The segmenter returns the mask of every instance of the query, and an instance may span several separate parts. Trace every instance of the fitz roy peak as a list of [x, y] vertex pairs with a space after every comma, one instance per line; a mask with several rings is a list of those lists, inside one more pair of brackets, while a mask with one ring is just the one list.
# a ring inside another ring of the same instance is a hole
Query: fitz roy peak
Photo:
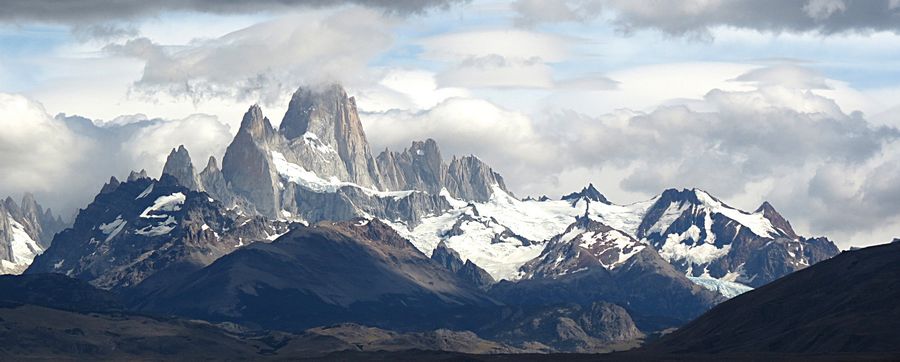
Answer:
[[[340, 86], [332, 85], [317, 91], [302, 88], [294, 94], [278, 130], [274, 129], [259, 106], [252, 106], [245, 114], [236, 137], [228, 147], [223, 159], [222, 174], [233, 192], [251, 202], [259, 212], [270, 217], [294, 219], [312, 223], [329, 219], [346, 219], [362, 216], [371, 216], [416, 224], [423, 215], [444, 213], [451, 206], [439, 195], [444, 188], [450, 196], [464, 200], [488, 201], [495, 185], [506, 193], [505, 184], [499, 174], [473, 156], [454, 158], [449, 165], [444, 164], [435, 141], [414, 142], [412, 147], [401, 153], [395, 153], [387, 150], [377, 157], [373, 157], [359, 118], [355, 102]], [[313, 206], [324, 206], [331, 210], [314, 210]], [[325, 201], [331, 201], [329, 205], [321, 205]]]

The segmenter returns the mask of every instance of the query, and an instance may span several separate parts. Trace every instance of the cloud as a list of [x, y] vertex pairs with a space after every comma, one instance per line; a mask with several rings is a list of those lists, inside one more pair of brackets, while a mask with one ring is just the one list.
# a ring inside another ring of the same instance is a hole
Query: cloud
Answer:
[[[597, 118], [566, 112], [554, 115], [561, 123], [563, 119], [569, 126], [580, 130], [577, 138], [566, 143], [571, 157], [579, 164], [597, 164], [612, 163], [618, 166], [633, 164], [637, 166], [621, 185], [627, 190], [655, 193], [667, 187], [706, 187], [726, 197], [743, 192], [747, 184], [802, 168], [809, 163], [857, 164], [877, 156], [884, 145], [900, 140], [900, 132], [894, 128], [874, 126], [857, 114], [846, 115], [834, 101], [809, 91], [763, 82], [752, 91], [732, 91], [712, 90], [695, 104], [663, 106], [648, 112], [621, 112]], [[738, 79], [754, 79], [758, 71], [751, 71]], [[788, 85], [797, 81], [788, 76]]]
[[198, 114], [179, 120], [158, 120], [151, 122], [144, 121], [137, 123], [142, 126], [138, 128], [121, 144], [121, 153], [125, 155], [130, 163], [146, 168], [151, 172], [161, 171], [170, 150], [177, 145], [185, 145], [191, 154], [195, 167], [198, 172], [204, 167], [209, 156], [213, 155], [220, 159], [224, 152], [225, 148], [233, 137], [228, 126], [222, 123], [215, 117], [207, 115]]
[[[833, 14], [846, 11], [847, 7], [843, 0], [809, 0], [803, 7], [803, 11], [811, 18], [817, 21], [821, 21], [826, 20], [832, 16]], [[888, 7], [890, 7], [889, 3]]]
[[47, 115], [42, 106], [22, 96], [10, 94], [0, 93], [0, 157], [0, 172], [3, 176], [0, 180], [0, 189], [18, 193], [26, 191], [50, 190], [56, 180], [64, 179], [68, 175], [66, 168], [84, 148], [83, 142], [60, 122]]
[[554, 65], [570, 60], [573, 55], [571, 50], [580, 40], [573, 38], [533, 31], [517, 30], [480, 30], [440, 35], [424, 39], [420, 42], [423, 48], [421, 58], [442, 63], [448, 66], [435, 78], [441, 87], [488, 88], [578, 89], [605, 90], [616, 88], [617, 82], [597, 73], [578, 75], [560, 80], [554, 70]]
[[361, 87], [351, 90], [362, 112], [384, 112], [392, 110], [420, 111], [429, 109], [450, 98], [461, 97], [469, 97], [470, 93], [466, 89], [450, 87], [439, 87], [433, 72], [418, 70], [392, 69], [387, 71], [376, 84]]
[[[821, 76], [804, 69], [776, 67], [751, 70], [739, 78], [753, 85], [753, 90], [711, 90], [701, 100], [683, 105], [665, 105], [646, 112], [624, 110], [598, 117], [563, 111], [552, 113], [544, 125], [566, 125], [566, 130], [551, 132], [552, 128], [539, 128], [538, 132], [556, 141], [557, 152], [570, 162], [567, 168], [608, 169], [604, 176], [618, 179], [618, 188], [627, 193], [653, 195], [666, 188], [699, 187], [727, 200], [745, 200], [744, 208], [754, 208], [761, 201], [760, 196], [774, 202], [794, 222], [814, 234], [829, 234], [845, 243], [868, 244], [881, 242], [900, 227], [900, 209], [896, 195], [900, 194], [900, 129], [874, 124], [858, 112], [845, 113], [834, 101], [811, 90], [822, 84]], [[568, 171], [551, 168], [536, 172], [558, 174]], [[784, 74], [783, 82], [775, 81], [771, 74]]]
[[468, 58], [453, 66], [439, 75], [438, 80], [439, 84], [449, 86], [478, 88], [483, 87], [553, 88], [553, 69], [539, 58], [517, 59], [508, 59], [495, 53], [490, 55]]
[[743, 74], [735, 79], [735, 81], [746, 82], [751, 82], [763, 87], [767, 86], [778, 85], [799, 89], [833, 89], [827, 84], [826, 79], [823, 75], [807, 68], [792, 64], [779, 64], [777, 65], [755, 69]]
[[111, 1], [97, 0], [75, 0], [71, 1], [37, 0], [26, 1], [4, 0], [0, 2], [0, 21], [13, 22], [28, 22], [33, 21], [77, 25], [115, 21], [128, 21], [149, 17], [154, 17], [166, 12], [195, 12], [225, 15], [264, 12], [280, 13], [297, 8], [315, 8], [330, 7], [350, 4], [367, 6], [387, 13], [403, 15], [421, 13], [433, 8], [445, 8], [464, 1], [458, 0], [278, 0], [263, 0], [250, 2], [206, 0], [172, 0], [152, 1], [130, 0]]
[[543, 0], [518, 0], [512, 3], [511, 7], [517, 15], [514, 20], [515, 25], [526, 27], [532, 27], [542, 23], [567, 22], [572, 21], [581, 22], [585, 22], [593, 19], [600, 15], [602, 8], [602, 2], [594, 0], [555, 0], [551, 1]]
[[176, 120], [148, 119], [143, 115], [126, 116], [99, 126], [90, 120], [81, 117], [60, 115], [52, 118], [40, 104], [20, 95], [0, 93], [0, 157], [0, 194], [17, 197], [24, 192], [33, 192], [41, 203], [58, 211], [62, 210], [64, 216], [90, 201], [110, 176], [125, 177], [132, 170], [144, 168], [154, 176], [159, 176], [170, 148], [183, 144], [188, 148], [197, 167], [203, 167], [210, 155], [221, 156], [232, 136], [229, 128], [213, 116], [195, 115]]
[[515, 3], [512, 8], [517, 12], [517, 24], [535, 24], [544, 22], [583, 21], [597, 18], [601, 8], [603, 13], [599, 17], [613, 23], [620, 31], [629, 32], [644, 29], [652, 29], [679, 36], [684, 35], [703, 38], [710, 38], [710, 29], [716, 27], [732, 27], [776, 33], [785, 32], [813, 32], [826, 35], [851, 32], [889, 31], [896, 33], [900, 30], [900, 22], [896, 21], [899, 9], [895, 0], [873, 0], [869, 1], [837, 0], [694, 0], [671, 2], [616, 0], [557, 1], [553, 0], [522, 0]]
[[349, 8], [335, 11], [324, 10], [291, 15], [253, 25], [215, 39], [197, 41], [183, 46], [165, 46], [144, 38], [133, 39], [123, 43], [109, 45], [104, 48], [110, 54], [137, 58], [145, 61], [142, 77], [133, 85], [139, 94], [151, 96], [159, 92], [189, 97], [196, 102], [215, 97], [220, 97], [244, 101], [259, 101], [265, 105], [281, 103], [298, 85], [336, 81], [351, 85], [365, 73], [370, 59], [384, 51], [392, 44], [391, 21], [374, 11], [362, 8]]

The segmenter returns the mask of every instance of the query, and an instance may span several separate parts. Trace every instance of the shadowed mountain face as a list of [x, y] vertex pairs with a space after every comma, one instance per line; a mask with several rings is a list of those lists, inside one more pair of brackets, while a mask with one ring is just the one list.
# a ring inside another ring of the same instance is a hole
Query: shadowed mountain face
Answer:
[[646, 348], [649, 353], [701, 354], [780, 353], [815, 354], [874, 352], [900, 353], [900, 278], [900, 244], [894, 243], [842, 253], [833, 258], [792, 274], [721, 304], [677, 331]]
[[495, 302], [420, 252], [388, 226], [378, 221], [355, 220], [341, 223], [324, 223], [311, 227], [299, 227], [270, 244], [255, 244], [225, 256], [208, 267], [186, 276], [180, 281], [134, 301], [140, 310], [256, 324], [266, 327], [295, 331], [309, 327], [350, 321], [372, 325], [400, 328], [426, 328], [475, 322], [463, 313], [468, 310], [496, 306]]
[[278, 227], [260, 217], [244, 216], [232, 210], [225, 209], [223, 205], [202, 192], [192, 191], [182, 186], [172, 176], [164, 175], [160, 181], [147, 178], [121, 183], [114, 179], [103, 188], [92, 203], [80, 211], [72, 227], [57, 234], [51, 248], [36, 258], [26, 273], [62, 273], [88, 282], [103, 289], [117, 289], [133, 287], [153, 279], [163, 283], [167, 275], [175, 276], [201, 268], [218, 258], [242, 246], [278, 233]]

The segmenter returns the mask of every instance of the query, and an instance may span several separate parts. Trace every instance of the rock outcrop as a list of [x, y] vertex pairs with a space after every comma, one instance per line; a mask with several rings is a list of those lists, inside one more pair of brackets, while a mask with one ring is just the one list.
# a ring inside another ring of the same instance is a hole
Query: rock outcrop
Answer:
[[391, 190], [419, 190], [438, 195], [445, 186], [447, 167], [444, 163], [437, 144], [432, 138], [424, 141], [414, 141], [410, 147], [401, 152], [393, 152], [387, 149], [380, 154], [377, 159], [377, 164], [381, 174], [380, 178], [384, 187]]
[[606, 204], [611, 204], [611, 202], [601, 193], [596, 189], [592, 183], [580, 191], [569, 194], [562, 197], [562, 201], [563, 200], [569, 201], [574, 203], [580, 200], [586, 200], [600, 202]]
[[550, 347], [549, 352], [588, 353], [601, 353], [630, 348], [639, 345], [644, 335], [637, 327], [625, 309], [617, 305], [604, 302], [594, 302], [586, 305], [570, 304], [549, 306], [538, 308], [514, 311], [499, 323], [497, 332], [488, 327], [487, 335], [496, 340], [513, 345], [522, 345], [532, 343], [539, 343]]
[[[334, 176], [341, 180], [351, 182], [364, 187], [380, 188], [376, 163], [371, 153], [357, 110], [355, 99], [348, 96], [340, 85], [332, 84], [320, 90], [313, 90], [309, 88], [300, 88], [293, 95], [278, 131], [290, 144], [292, 149], [305, 148], [310, 152], [295, 152], [301, 156], [297, 163], [323, 177]], [[307, 154], [311, 156], [321, 156], [315, 153], [333, 153], [332, 159], [336, 156], [338, 164], [322, 164], [314, 162], [317, 157], [301, 157]]]
[[481, 289], [486, 289], [496, 282], [493, 277], [483, 269], [479, 267], [469, 259], [463, 262], [458, 253], [447, 246], [447, 245], [441, 241], [432, 253], [431, 258], [465, 281], [470, 283], [474, 286]]
[[132, 182], [130, 181], [135, 181], [142, 178], [147, 178], [149, 177], [145, 169], [143, 169], [138, 172], [139, 171], [131, 171], [127, 179], [127, 181]]
[[491, 196], [494, 192], [495, 187], [508, 193], [504, 180], [499, 174], [495, 172], [486, 164], [475, 156], [470, 155], [458, 158], [454, 156], [450, 163], [448, 168], [446, 186], [451, 195], [459, 199], [484, 202], [490, 200]]
[[8, 197], [0, 203], [0, 274], [18, 274], [24, 271], [36, 256], [43, 252], [51, 244], [53, 236], [65, 227], [65, 223], [49, 209], [44, 210], [36, 201], [32, 194], [26, 193], [23, 197], [20, 204]]
[[269, 141], [275, 137], [275, 132], [268, 119], [263, 116], [261, 108], [255, 105], [250, 107], [244, 116], [237, 134], [227, 149], [223, 159], [222, 171], [224, 179], [232, 192], [243, 197], [255, 206], [258, 211], [269, 217], [277, 217], [281, 209], [280, 182], [274, 167], [269, 147]]
[[775, 209], [768, 201], [764, 201], [754, 213], [761, 213], [766, 219], [770, 221], [773, 227], [784, 236], [790, 239], [798, 239], [799, 237], [793, 229], [789, 221], [788, 221], [779, 213]]
[[162, 172], [163, 175], [169, 175], [175, 178], [179, 184], [191, 190], [198, 191], [203, 191], [203, 187], [195, 170], [190, 156], [188, 151], [182, 144], [177, 149], [173, 148], [168, 156]]

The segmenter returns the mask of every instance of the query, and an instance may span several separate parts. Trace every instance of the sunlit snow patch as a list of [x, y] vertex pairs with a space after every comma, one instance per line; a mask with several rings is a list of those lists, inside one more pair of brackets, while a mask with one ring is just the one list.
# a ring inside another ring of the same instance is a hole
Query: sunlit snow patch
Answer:
[[396, 199], [404, 198], [417, 191], [410, 190], [408, 191], [381, 191], [363, 187], [354, 183], [342, 181], [333, 176], [326, 180], [314, 173], [297, 164], [287, 161], [282, 153], [273, 150], [271, 153], [276, 170], [279, 175], [286, 180], [313, 191], [321, 193], [333, 193], [346, 186], [357, 188], [369, 195], [381, 197], [392, 197]]
[[184, 203], [187, 197], [181, 192], [177, 192], [170, 195], [159, 196], [154, 202], [154, 204], [144, 210], [139, 217], [144, 218], [166, 218], [166, 215], [156, 215], [156, 213], [160, 213], [178, 211]]
[[122, 230], [127, 223], [125, 220], [123, 220], [121, 215], [118, 215], [114, 221], [100, 225], [99, 228], [103, 233], [107, 235], [106, 242], [116, 237]]

